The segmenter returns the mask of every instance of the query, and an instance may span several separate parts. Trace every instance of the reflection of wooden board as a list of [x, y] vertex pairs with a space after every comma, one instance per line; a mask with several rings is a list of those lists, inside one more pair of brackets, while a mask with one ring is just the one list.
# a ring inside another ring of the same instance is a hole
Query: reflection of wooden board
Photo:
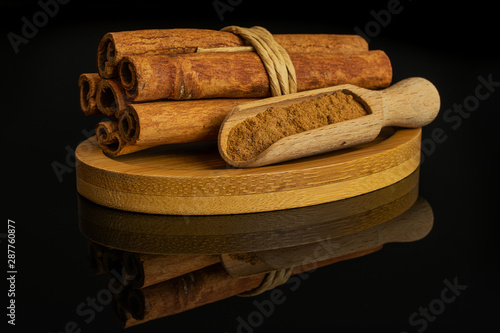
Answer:
[[307, 207], [284, 210], [246, 214], [198, 216], [154, 215], [121, 211], [97, 205], [81, 197], [79, 201], [79, 221], [80, 229], [85, 236], [95, 242], [110, 247], [133, 252], [165, 254], [211, 254], [260, 251], [306, 244], [351, 235], [383, 223], [401, 214], [410, 208], [418, 197], [418, 169], [410, 175], [397, 183], [378, 190], [348, 199]]
[[242, 169], [230, 168], [219, 155], [215, 142], [163, 146], [114, 158], [104, 155], [96, 142], [95, 138], [91, 138], [79, 145], [76, 151], [77, 165], [77, 187], [80, 194], [92, 201], [104, 206], [129, 211], [158, 214], [191, 215], [231, 214], [268, 211], [302, 207], [345, 199], [373, 191], [391, 185], [408, 176], [419, 166], [421, 129], [399, 129], [395, 131], [390, 129], [385, 131], [372, 143], [357, 147], [265, 167]]

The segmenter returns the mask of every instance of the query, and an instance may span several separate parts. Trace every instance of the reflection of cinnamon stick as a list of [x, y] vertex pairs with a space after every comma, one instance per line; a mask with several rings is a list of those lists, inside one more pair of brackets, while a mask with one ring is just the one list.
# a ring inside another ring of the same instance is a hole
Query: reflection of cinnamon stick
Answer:
[[[118, 75], [117, 68], [118, 63], [123, 57], [133, 55], [153, 55], [197, 52], [198, 48], [216, 48], [245, 46], [246, 42], [238, 36], [228, 32], [200, 29], [157, 29], [155, 30], [146, 30], [111, 32], [104, 35], [98, 47], [97, 57], [99, 74], [104, 78], [110, 78]], [[365, 40], [358, 35], [306, 34], [279, 34], [274, 36], [275, 40], [289, 52], [349, 53], [368, 50], [368, 46]]]
[[111, 275], [113, 271], [118, 271], [120, 270], [123, 253], [122, 251], [110, 248], [106, 248], [102, 255], [102, 265], [105, 273], [109, 275]]
[[95, 100], [98, 108], [102, 113], [108, 116], [119, 116], [126, 108], [129, 102], [126, 96], [125, 91], [118, 80], [108, 79], [104, 79], [99, 82], [96, 88], [96, 96]]
[[[124, 314], [121, 318], [127, 320], [121, 323], [127, 327], [178, 313], [240, 294], [258, 287], [263, 281], [265, 274], [258, 275], [242, 278], [232, 278], [219, 263], [201, 270], [145, 288], [133, 290], [129, 294], [127, 307], [131, 315], [129, 321]], [[359, 257], [379, 250], [381, 246], [374, 249], [367, 250], [294, 268], [293, 275], [340, 261]]]
[[111, 303], [111, 307], [114, 314], [117, 319], [124, 327], [125, 328], [133, 326], [139, 324], [140, 324], [144, 321], [134, 319], [126, 307], [126, 304], [116, 299], [116, 294], [115, 297]]
[[119, 120], [119, 130], [121, 135], [126, 141], [134, 144], [137, 148], [148, 147], [165, 144], [215, 140], [220, 126], [225, 117], [235, 105], [250, 101], [252, 99], [209, 99], [205, 100], [179, 101], [162, 101], [146, 103], [134, 103], [129, 105], [128, 110], [123, 113]]
[[[182, 54], [144, 57], [140, 56], [125, 57], [120, 64], [120, 79], [130, 99], [134, 101], [144, 101], [162, 99], [180, 100], [224, 97], [225, 98], [253, 98], [270, 96], [269, 80], [261, 60], [255, 52], [210, 52], [206, 53]], [[382, 51], [367, 51], [349, 54], [335, 53], [288, 53], [296, 70], [297, 82], [297, 90], [301, 91], [348, 83], [371, 89], [388, 87], [392, 79], [392, 68], [388, 56]]]
[[103, 262], [103, 255], [107, 248], [92, 241], [88, 241], [87, 256], [87, 260], [89, 269], [92, 273], [96, 274], [100, 274], [105, 272]]
[[97, 106], [96, 99], [97, 87], [98, 83], [102, 80], [98, 73], [85, 73], [80, 75], [78, 83], [79, 83], [80, 95], [80, 105], [82, 110], [85, 115], [96, 115], [101, 113]]
[[123, 259], [123, 263], [127, 275], [135, 277], [130, 283], [133, 288], [143, 288], [161, 282], [207, 267], [216, 263], [220, 262], [219, 256], [213, 255], [162, 255], [144, 254], [125, 252]]

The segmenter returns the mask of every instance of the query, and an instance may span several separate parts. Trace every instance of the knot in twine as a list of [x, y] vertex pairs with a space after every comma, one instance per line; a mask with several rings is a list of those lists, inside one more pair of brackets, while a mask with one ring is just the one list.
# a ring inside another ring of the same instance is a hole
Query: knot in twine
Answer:
[[261, 59], [269, 78], [271, 91], [272, 96], [278, 96], [297, 92], [297, 85], [295, 69], [287, 52], [280, 44], [275, 41], [271, 33], [264, 28], [257, 26], [249, 28], [244, 28], [236, 26], [227, 26], [220, 31], [235, 33], [245, 39], [255, 50]]
[[245, 297], [249, 297], [258, 295], [264, 292], [272, 289], [287, 282], [289, 278], [292, 274], [292, 268], [286, 268], [280, 270], [274, 271], [267, 273], [262, 283], [256, 288], [252, 290], [238, 294], [238, 296]]

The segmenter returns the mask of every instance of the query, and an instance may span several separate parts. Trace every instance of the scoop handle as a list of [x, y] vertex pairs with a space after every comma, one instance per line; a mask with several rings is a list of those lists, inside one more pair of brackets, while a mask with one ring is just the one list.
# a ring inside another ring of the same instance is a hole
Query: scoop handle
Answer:
[[383, 126], [396, 126], [412, 128], [422, 127], [433, 121], [436, 117], [440, 108], [440, 96], [435, 86], [426, 79], [418, 77], [414, 77], [405, 79], [382, 91], [384, 115]]

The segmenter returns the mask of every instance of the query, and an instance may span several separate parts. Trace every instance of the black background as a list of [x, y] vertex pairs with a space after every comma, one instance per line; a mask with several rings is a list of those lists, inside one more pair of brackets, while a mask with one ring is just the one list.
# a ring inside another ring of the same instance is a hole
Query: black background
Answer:
[[[485, 1], [442, 3], [429, 1], [401, 0], [402, 10], [378, 31], [371, 30], [370, 49], [383, 49], [392, 61], [395, 82], [411, 76], [421, 76], [433, 82], [441, 94], [441, 112], [433, 123], [424, 128], [423, 139], [429, 142], [433, 129], [442, 129], [447, 139], [427, 152], [421, 168], [420, 194], [434, 207], [435, 226], [426, 239], [413, 243], [388, 245], [381, 251], [365, 257], [333, 265], [311, 274], [295, 292], [283, 285], [286, 302], [278, 306], [255, 332], [288, 331], [292, 329], [322, 332], [416, 332], [422, 326], [410, 326], [408, 317], [440, 296], [446, 278], [468, 288], [425, 328], [425, 332], [486, 332], [499, 327], [498, 313], [499, 307], [498, 268], [497, 165], [500, 86], [463, 118], [460, 124], [445, 121], [445, 111], [472, 99], [480, 82], [478, 76], [500, 83], [497, 8]], [[62, 6], [16, 54], [7, 37], [9, 31], [21, 36], [24, 16], [29, 20], [42, 8], [34, 1], [12, 1], [1, 1], [1, 118], [3, 149], [7, 151], [3, 159], [3, 224], [0, 231], [5, 236], [7, 219], [16, 221], [16, 263], [18, 271], [16, 285], [16, 325], [9, 330], [31, 329], [43, 332], [62, 332], [69, 321], [75, 321], [82, 332], [121, 332], [109, 308], [97, 313], [89, 324], [75, 312], [76, 308], [108, 284], [104, 276], [93, 276], [86, 267], [86, 241], [78, 229], [73, 151], [97, 122], [97, 118], [84, 117], [79, 109], [77, 80], [80, 73], [96, 71], [96, 47], [105, 32], [140, 29], [188, 27], [218, 29], [228, 25], [263, 26], [273, 33], [355, 33], [354, 27], [364, 30], [368, 22], [376, 20], [371, 12], [386, 9], [389, 1], [352, 2], [322, 1], [233, 1], [232, 11], [225, 11], [222, 22], [211, 1], [93, 1], [73, 0]], [[236, 332], [238, 316], [245, 318], [256, 309], [249, 298], [233, 298], [126, 330], [130, 332], [179, 332], [183, 331]], [[7, 286], [2, 278], [2, 324], [6, 322]], [[58, 178], [53, 168], [55, 161], [70, 169]], [[6, 271], [6, 240], [2, 237], [1, 268]], [[261, 301], [269, 298], [265, 293], [255, 299]]]

